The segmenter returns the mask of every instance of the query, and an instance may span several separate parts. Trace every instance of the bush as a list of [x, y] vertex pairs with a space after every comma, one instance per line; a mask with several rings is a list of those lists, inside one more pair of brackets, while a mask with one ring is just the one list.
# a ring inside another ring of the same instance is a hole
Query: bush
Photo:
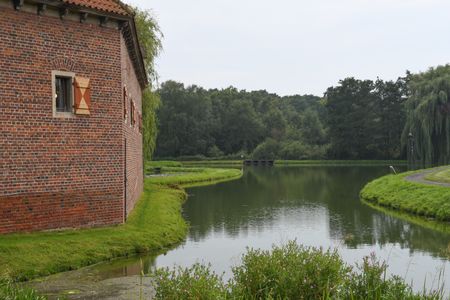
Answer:
[[321, 145], [323, 146], [305, 144], [299, 141], [291, 141], [283, 143], [280, 152], [280, 159], [293, 160], [318, 159], [323, 159], [326, 157], [327, 149], [327, 145]]
[[278, 154], [280, 149], [280, 145], [279, 144], [276, 140], [269, 138], [262, 143], [257, 146], [251, 155], [252, 159], [274, 159], [278, 158]]
[[240, 299], [322, 299], [326, 296], [330, 296], [335, 295], [344, 282], [346, 273], [350, 270], [344, 264], [336, 251], [328, 251], [324, 252], [320, 249], [310, 248], [306, 248], [298, 245], [294, 242], [291, 242], [286, 245], [281, 247], [274, 247], [272, 251], [250, 250], [242, 257], [242, 265], [233, 269], [232, 295]]
[[443, 299], [443, 289], [428, 293], [414, 294], [410, 286], [398, 277], [387, 278], [386, 270], [387, 265], [376, 260], [374, 256], [364, 258], [363, 263], [357, 266], [356, 270], [344, 263], [336, 251], [323, 251], [322, 249], [303, 247], [294, 242], [290, 242], [282, 247], [273, 247], [271, 251], [255, 250], [250, 249], [242, 258], [242, 265], [232, 268], [233, 278], [224, 284], [221, 277], [210, 270], [210, 266], [205, 266], [197, 264], [190, 268], [183, 269], [179, 268], [172, 271], [165, 269], [155, 271], [157, 299], [240, 299], [244, 300], [269, 299], [319, 299], [386, 300], [409, 299]]
[[219, 276], [210, 270], [210, 266], [196, 264], [191, 267], [185, 269], [179, 268], [175, 268], [171, 270], [168, 268], [156, 270], [154, 274], [156, 287], [157, 285], [155, 299], [166, 299], [203, 300], [226, 299], [227, 295], [226, 288], [221, 276]]
[[224, 156], [223, 150], [222, 152], [216, 145], [213, 146], [208, 149], [208, 157], [212, 158], [216, 157], [220, 157]]

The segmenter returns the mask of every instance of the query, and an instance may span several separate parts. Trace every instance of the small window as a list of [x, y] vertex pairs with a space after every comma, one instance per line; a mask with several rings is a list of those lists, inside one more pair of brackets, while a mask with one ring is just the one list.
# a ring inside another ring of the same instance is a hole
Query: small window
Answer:
[[135, 125], [135, 118], [134, 120], [135, 116], [134, 105], [134, 102], [131, 98], [130, 100], [130, 125], [133, 126]]
[[55, 86], [56, 108], [56, 112], [72, 112], [72, 93], [73, 95], [72, 86], [72, 78], [68, 77], [56, 76], [55, 79]]
[[70, 117], [73, 115], [74, 97], [74, 89], [73, 84], [75, 76], [75, 73], [70, 72], [58, 71], [52, 71], [52, 80], [53, 102], [53, 117]]

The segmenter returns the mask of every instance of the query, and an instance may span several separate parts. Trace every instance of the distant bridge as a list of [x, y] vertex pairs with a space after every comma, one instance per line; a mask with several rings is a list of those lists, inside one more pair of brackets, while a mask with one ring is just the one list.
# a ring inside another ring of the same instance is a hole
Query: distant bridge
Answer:
[[246, 160], [242, 163], [244, 163], [244, 165], [249, 166], [253, 165], [254, 166], [274, 166], [274, 160]]

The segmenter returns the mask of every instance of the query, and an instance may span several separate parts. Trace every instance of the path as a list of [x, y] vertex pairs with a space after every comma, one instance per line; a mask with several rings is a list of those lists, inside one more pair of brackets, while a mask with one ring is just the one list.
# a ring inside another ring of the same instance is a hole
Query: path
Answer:
[[410, 175], [406, 177], [405, 176], [405, 180], [412, 182], [414, 182], [424, 184], [438, 186], [450, 187], [450, 183], [447, 183], [432, 181], [425, 179], [425, 176], [430, 173], [434, 172], [448, 168], [448, 166], [444, 167], [435, 168], [421, 172]]
[[[120, 268], [110, 268], [108, 263], [103, 263], [88, 267], [72, 271], [55, 274], [45, 278], [41, 278], [24, 284], [28, 287], [35, 289], [41, 294], [47, 296], [49, 300], [57, 300], [62, 295], [63, 299], [74, 300], [117, 300], [140, 299], [153, 299], [155, 295], [154, 280], [148, 276], [133, 275], [143, 268], [138, 265], [132, 265], [128, 267]], [[105, 269], [101, 269], [103, 264]]]

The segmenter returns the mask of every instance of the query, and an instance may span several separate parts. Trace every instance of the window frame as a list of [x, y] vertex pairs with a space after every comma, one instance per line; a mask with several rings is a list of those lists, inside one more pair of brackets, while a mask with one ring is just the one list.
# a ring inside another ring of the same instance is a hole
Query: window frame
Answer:
[[[73, 72], [61, 71], [53, 70], [52, 73], [52, 105], [53, 117], [66, 118], [70, 118], [74, 117], [74, 111], [73, 107], [74, 103], [74, 85], [73, 87], [75, 77], [75, 73]], [[57, 111], [56, 102], [56, 77], [61, 77], [70, 78], [70, 98], [71, 96], [70, 103], [70, 111], [64, 112], [59, 112]]]

